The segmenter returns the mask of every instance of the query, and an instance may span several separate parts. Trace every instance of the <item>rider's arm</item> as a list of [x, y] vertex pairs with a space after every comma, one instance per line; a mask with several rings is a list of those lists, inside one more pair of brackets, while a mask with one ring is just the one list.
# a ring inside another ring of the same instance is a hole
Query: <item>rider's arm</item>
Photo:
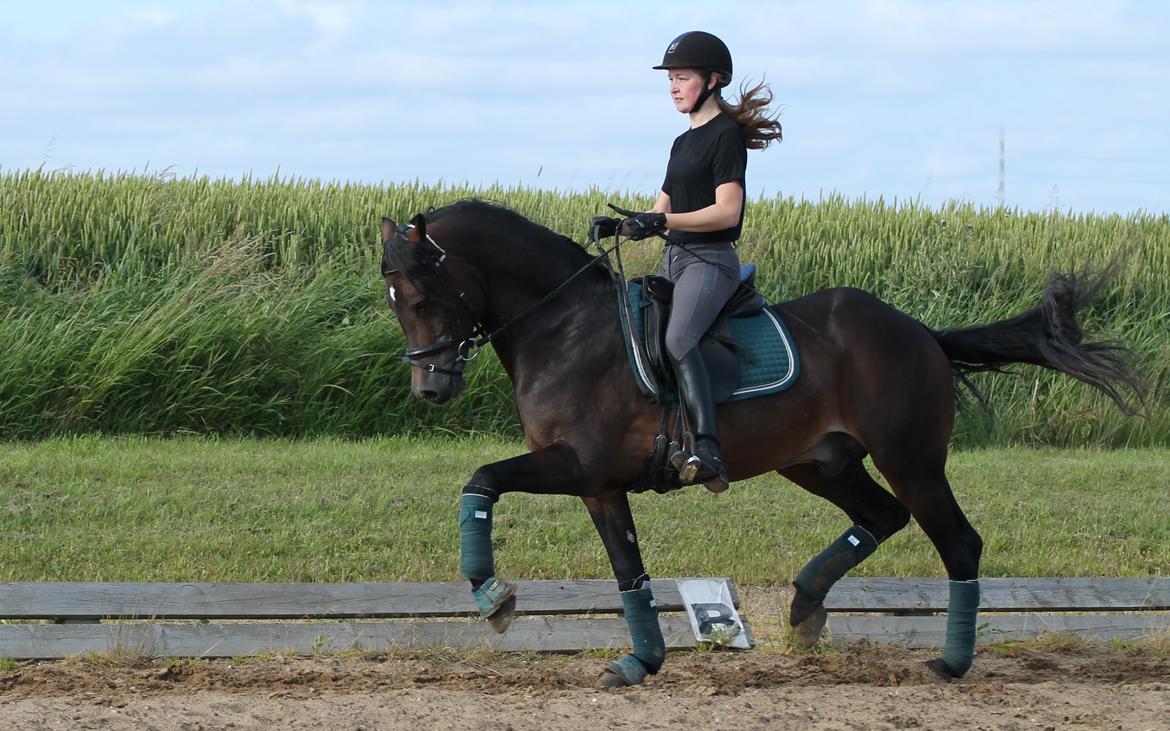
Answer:
[[[670, 198], [663, 191], [653, 211], [666, 213], [666, 228], [673, 230], [697, 232], [718, 231], [733, 228], [738, 224], [743, 204], [744, 192], [742, 181], [737, 180], [721, 184], [715, 189], [715, 203], [705, 208], [696, 211], [683, 213], [670, 213]], [[665, 199], [665, 207], [660, 207]]]
[[650, 209], [651, 212], [670, 213], [671, 209], [671, 200], [669, 195], [664, 191], [660, 191], [660, 194], [654, 206]]

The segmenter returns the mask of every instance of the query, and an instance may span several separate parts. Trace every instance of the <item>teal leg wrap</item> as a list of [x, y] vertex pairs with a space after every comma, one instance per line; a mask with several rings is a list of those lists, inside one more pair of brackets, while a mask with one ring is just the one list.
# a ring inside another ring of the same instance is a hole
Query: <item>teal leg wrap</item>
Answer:
[[658, 619], [658, 610], [650, 589], [646, 587], [639, 589], [621, 592], [621, 596], [625, 615], [632, 639], [632, 654], [610, 665], [609, 669], [629, 680], [628, 672], [641, 668], [641, 677], [630, 684], [639, 684], [647, 673], [654, 674], [662, 667], [666, 655], [665, 643]]
[[505, 581], [492, 577], [484, 582], [478, 589], [473, 590], [473, 596], [482, 617], [486, 618], [495, 613], [507, 599], [515, 594], [516, 586]]
[[461, 546], [460, 559], [460, 568], [464, 577], [470, 580], [487, 580], [495, 575], [491, 541], [493, 501], [488, 497], [472, 494], [464, 494], [461, 498], [459, 516]]
[[973, 663], [977, 616], [980, 593], [978, 580], [956, 581], [951, 580], [949, 584], [949, 594], [946, 635], [942, 660], [958, 677], [962, 677], [969, 669]]
[[874, 552], [878, 544], [873, 535], [866, 529], [855, 525], [845, 532], [824, 550], [807, 563], [795, 578], [794, 583], [818, 601], [823, 601], [833, 584], [841, 578], [850, 570]]

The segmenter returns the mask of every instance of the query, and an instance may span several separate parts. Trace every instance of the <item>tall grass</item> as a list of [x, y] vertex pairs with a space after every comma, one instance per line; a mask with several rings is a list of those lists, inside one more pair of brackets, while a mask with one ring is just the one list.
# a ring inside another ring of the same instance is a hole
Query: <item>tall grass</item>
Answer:
[[[383, 214], [400, 220], [465, 196], [477, 196], [504, 203], [545, 226], [580, 239], [589, 218], [603, 212], [607, 199], [642, 208], [651, 200], [595, 191], [573, 194], [494, 187], [476, 190], [447, 185], [365, 185], [297, 179], [231, 180], [117, 173], [63, 174], [36, 170], [0, 174], [0, 438], [26, 438], [79, 433], [214, 433], [357, 436], [432, 431], [517, 433], [507, 377], [489, 354], [470, 369], [468, 393], [440, 412], [411, 399], [407, 369], [396, 361], [404, 343], [385, 308], [378, 272], [377, 222]], [[1123, 418], [1104, 397], [1067, 378], [1028, 368], [1016, 376], [986, 375], [977, 380], [996, 408], [993, 420], [973, 406], [961, 415], [955, 441], [961, 445], [1044, 444], [1048, 445], [1170, 445], [1167, 373], [1170, 339], [1170, 219], [1164, 215], [1095, 216], [980, 209], [959, 202], [939, 208], [829, 197], [815, 202], [780, 197], [750, 202], [739, 254], [762, 265], [761, 289], [774, 302], [833, 285], [861, 286], [935, 328], [1006, 318], [1036, 303], [1047, 272], [1099, 268], [1120, 252], [1125, 262], [1105, 293], [1083, 313], [1086, 326], [1134, 347], [1153, 386], [1144, 418]], [[643, 243], [628, 255], [635, 271], [654, 268], [658, 247]]]

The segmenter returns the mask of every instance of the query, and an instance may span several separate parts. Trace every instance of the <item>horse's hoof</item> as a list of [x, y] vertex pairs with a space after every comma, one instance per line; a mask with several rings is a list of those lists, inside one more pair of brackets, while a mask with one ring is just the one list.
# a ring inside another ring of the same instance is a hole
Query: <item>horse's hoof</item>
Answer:
[[507, 630], [512, 620], [514, 614], [516, 585], [506, 581], [491, 577], [472, 593], [481, 614], [495, 633], [501, 634]]
[[595, 684], [597, 688], [610, 689], [630, 687], [628, 682], [619, 674], [606, 667], [601, 673], [597, 679]]
[[514, 594], [507, 597], [492, 614], [485, 618], [493, 632], [497, 634], [502, 634], [507, 631], [514, 616], [515, 611], [516, 601]]
[[632, 655], [627, 655], [622, 658], [608, 665], [597, 680], [597, 686], [605, 688], [619, 688], [640, 685], [648, 674], [648, 670], [642, 662]]
[[793, 625], [792, 629], [798, 646], [805, 650], [812, 647], [819, 641], [827, 621], [827, 612], [822, 605], [818, 604], [807, 617], [797, 624]]
[[959, 677], [940, 657], [923, 663], [927, 668], [931, 670], [936, 679], [941, 682], [947, 683], [951, 682]]

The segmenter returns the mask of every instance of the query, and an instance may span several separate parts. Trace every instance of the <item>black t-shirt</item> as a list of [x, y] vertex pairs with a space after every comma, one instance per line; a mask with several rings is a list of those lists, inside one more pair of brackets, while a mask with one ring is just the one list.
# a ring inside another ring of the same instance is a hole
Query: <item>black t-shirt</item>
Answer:
[[[724, 113], [720, 113], [703, 125], [686, 131], [674, 140], [662, 189], [671, 198], [671, 211], [676, 213], [691, 212], [705, 208], [715, 203], [715, 189], [721, 184], [738, 180], [746, 187], [745, 178], [747, 159], [747, 152], [741, 129], [731, 117]], [[668, 238], [671, 243], [715, 243], [736, 241], [741, 233], [744, 213], [742, 205], [740, 217], [735, 227], [719, 231], [703, 232], [669, 231]]]

